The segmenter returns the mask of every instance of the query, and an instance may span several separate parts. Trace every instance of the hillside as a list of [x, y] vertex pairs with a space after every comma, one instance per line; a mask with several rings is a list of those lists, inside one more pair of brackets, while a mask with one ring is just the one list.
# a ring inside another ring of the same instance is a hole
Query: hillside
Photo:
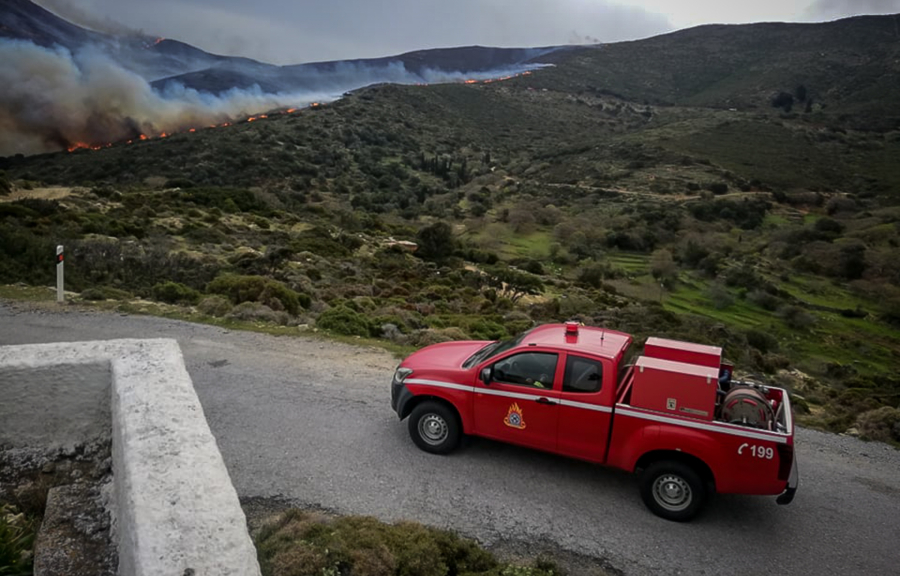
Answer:
[[694, 28], [635, 42], [627, 42], [551, 56], [548, 60], [561, 65], [558, 69], [541, 76], [542, 87], [562, 88], [570, 92], [610, 92], [635, 102], [746, 109], [764, 109], [770, 107], [772, 95], [782, 91], [793, 94], [799, 86], [805, 86], [805, 98], [795, 100], [795, 110], [802, 113], [807, 106], [835, 113], [858, 114], [865, 127], [895, 129], [900, 125], [900, 113], [894, 105], [900, 98], [900, 21], [899, 15], [858, 17], [821, 24], [768, 23], [748, 25], [713, 25]]
[[[857, 44], [894, 21], [888, 17], [789, 28], [790, 46], [772, 44], [785, 25], [705, 27], [640, 42], [552, 54], [557, 66], [503, 81], [423, 86], [380, 85], [357, 91], [336, 102], [286, 113], [90, 151], [0, 159], [15, 190], [0, 205], [0, 282], [52, 283], [52, 270], [43, 264], [57, 242], [69, 245], [66, 282], [86, 298], [120, 298], [124, 310], [134, 310], [133, 296], [181, 305], [184, 314], [199, 314], [210, 321], [297, 324], [414, 347], [451, 337], [504, 338], [537, 322], [572, 318], [645, 336], [654, 334], [720, 344], [743, 369], [792, 388], [805, 422], [840, 431], [856, 426], [892, 437], [900, 388], [894, 369], [900, 353], [900, 167], [900, 131], [861, 129], [861, 118], [874, 118], [891, 104], [869, 90], [819, 88], [807, 75], [806, 51], [831, 33], [835, 60], [857, 49], [868, 64], [857, 69], [892, 75], [887, 39], [876, 48]], [[788, 112], [768, 100], [779, 90], [795, 92], [800, 80], [819, 106]], [[696, 61], [726, 36], [745, 47], [710, 55], [709, 79], [697, 78]], [[67, 187], [59, 200], [29, 198], [29, 190], [51, 185]], [[845, 68], [839, 85], [853, 88], [864, 81]], [[658, 64], [647, 54], [680, 51], [682, 56]], [[414, 254], [398, 240], [418, 243]]]

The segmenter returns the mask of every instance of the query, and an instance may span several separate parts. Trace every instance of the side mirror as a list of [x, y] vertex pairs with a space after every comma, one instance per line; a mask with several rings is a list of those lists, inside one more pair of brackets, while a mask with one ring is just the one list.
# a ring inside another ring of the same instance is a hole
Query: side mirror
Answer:
[[485, 385], [490, 385], [492, 378], [492, 372], [490, 367], [484, 367], [481, 372], [481, 379]]

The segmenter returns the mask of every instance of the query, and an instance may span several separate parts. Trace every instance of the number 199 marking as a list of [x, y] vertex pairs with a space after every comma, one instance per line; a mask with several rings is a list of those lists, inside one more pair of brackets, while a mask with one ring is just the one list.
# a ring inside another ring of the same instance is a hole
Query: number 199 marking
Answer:
[[768, 459], [770, 460], [774, 458], [774, 449], [770, 447], [757, 446], [744, 443], [738, 449], [738, 454], [742, 455], [747, 448], [752, 455], [753, 456], [760, 459]]

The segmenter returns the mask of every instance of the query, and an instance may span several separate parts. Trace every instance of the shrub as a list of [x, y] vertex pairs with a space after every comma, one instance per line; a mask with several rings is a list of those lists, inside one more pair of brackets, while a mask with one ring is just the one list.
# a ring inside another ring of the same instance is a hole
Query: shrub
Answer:
[[248, 301], [235, 306], [233, 310], [227, 315], [227, 318], [245, 321], [259, 321], [268, 322], [281, 325], [286, 325], [290, 322], [290, 317], [285, 311], [276, 311], [261, 303]]
[[259, 302], [276, 311], [284, 310], [293, 315], [299, 314], [301, 307], [306, 308], [312, 303], [310, 297], [289, 288], [280, 282], [259, 276], [243, 276], [227, 274], [218, 277], [207, 285], [206, 292], [212, 294], [219, 294], [227, 297], [235, 306], [244, 302]]
[[707, 295], [716, 310], [722, 310], [731, 306], [734, 302], [734, 298], [723, 284], [719, 282], [712, 283], [707, 291]]
[[32, 555], [28, 552], [32, 551], [37, 529], [38, 522], [34, 519], [28, 517], [23, 513], [17, 513], [17, 509], [5, 504], [0, 507], [0, 574], [31, 574], [32, 562]]
[[721, 182], [707, 184], [706, 189], [710, 191], [715, 195], [720, 195], [728, 193], [728, 184]]
[[445, 258], [454, 252], [456, 244], [452, 228], [448, 223], [440, 221], [435, 223], [420, 230], [416, 236], [416, 241], [418, 245], [416, 255], [424, 259], [439, 260]]
[[320, 227], [316, 227], [312, 229], [304, 232], [298, 237], [290, 242], [290, 250], [295, 253], [308, 252], [322, 256], [331, 257], [345, 257], [350, 255], [351, 251], [345, 244], [332, 238], [330, 233], [327, 229]]
[[863, 413], [858, 416], [856, 424], [861, 436], [865, 439], [886, 442], [892, 441], [896, 442], [900, 442], [900, 409], [889, 407], [882, 407], [877, 409], [868, 411]]
[[316, 327], [340, 334], [352, 336], [371, 336], [374, 330], [380, 330], [380, 325], [374, 325], [369, 321], [367, 317], [345, 306], [338, 306], [327, 310], [320, 314], [316, 321]]
[[447, 328], [418, 330], [412, 333], [409, 340], [411, 345], [418, 347], [423, 347], [439, 343], [458, 340], [465, 340], [470, 339], [468, 335], [460, 329], [455, 327], [449, 327]]
[[778, 309], [778, 314], [790, 328], [801, 330], [811, 327], [815, 322], [815, 318], [810, 314], [801, 308], [793, 305], [788, 305]]
[[12, 190], [12, 186], [8, 179], [7, 175], [5, 171], [0, 171], [0, 196], [8, 195]]
[[153, 296], [156, 300], [172, 304], [194, 304], [198, 302], [200, 298], [200, 292], [178, 282], [167, 281], [154, 285], [151, 290]]
[[765, 354], [769, 352], [778, 350], [779, 346], [778, 340], [775, 337], [768, 333], [753, 329], [750, 329], [745, 334], [746, 338], [749, 345], [754, 348]]
[[127, 291], [105, 286], [90, 288], [85, 290], [80, 293], [80, 297], [84, 300], [94, 301], [105, 300], [128, 300], [132, 298], [132, 294]]
[[512, 575], [531, 576], [548, 576], [561, 573], [556, 566], [544, 560], [529, 566], [516, 566], [499, 563], [489, 552], [482, 549], [473, 541], [461, 538], [451, 532], [427, 527], [417, 523], [405, 522], [389, 525], [369, 517], [342, 517], [330, 520], [319, 513], [290, 510], [260, 530], [257, 542], [263, 573], [303, 576], [319, 576], [323, 574], [349, 574], [361, 576], [392, 575], [443, 576], [451, 575], [488, 576]]
[[781, 301], [778, 297], [763, 290], [757, 290], [753, 290], [747, 294], [746, 299], [750, 302], [768, 311], [776, 311], [781, 304]]
[[467, 331], [474, 339], [489, 340], [500, 340], [508, 337], [509, 335], [505, 327], [499, 323], [483, 319], [479, 319], [471, 323], [466, 326]]
[[204, 314], [215, 317], [223, 317], [231, 311], [232, 305], [229, 300], [222, 296], [217, 295], [213, 295], [202, 298], [197, 306], [198, 310]]

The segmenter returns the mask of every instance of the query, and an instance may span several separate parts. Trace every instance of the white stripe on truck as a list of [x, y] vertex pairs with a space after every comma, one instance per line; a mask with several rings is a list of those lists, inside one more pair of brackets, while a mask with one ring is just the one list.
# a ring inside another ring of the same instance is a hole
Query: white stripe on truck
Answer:
[[713, 424], [684, 419], [673, 418], [658, 414], [651, 414], [646, 412], [633, 410], [625, 405], [617, 404], [616, 414], [626, 416], [658, 422], [721, 433], [764, 441], [769, 441], [787, 444], [787, 437], [777, 433], [767, 434], [754, 432], [722, 422]]
[[[775, 432], [769, 433], [753, 432], [745, 428], [722, 422], [708, 423], [692, 420], [669, 417], [665, 415], [636, 410], [629, 406], [617, 403], [616, 408], [617, 415], [637, 418], [657, 422], [720, 433], [763, 441], [769, 441], [783, 444], [787, 444], [788, 436]], [[407, 378], [404, 383], [463, 391], [522, 400], [535, 400], [548, 396], [540, 394], [527, 394], [480, 388], [455, 383], [417, 378]], [[612, 413], [614, 408], [564, 399], [551, 398], [560, 405], [603, 413]]]

